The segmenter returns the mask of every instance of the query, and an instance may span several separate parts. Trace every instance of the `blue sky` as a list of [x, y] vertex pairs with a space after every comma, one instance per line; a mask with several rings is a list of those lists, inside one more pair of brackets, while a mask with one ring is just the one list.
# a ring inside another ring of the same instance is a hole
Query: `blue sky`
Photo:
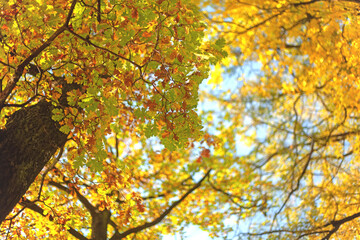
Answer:
[[[236, 69], [229, 73], [222, 73], [223, 82], [215, 87], [208, 84], [209, 79], [204, 81], [200, 86], [200, 91], [212, 92], [215, 94], [228, 91], [234, 94], [241, 87], [243, 83], [239, 80], [241, 76], [242, 77], [246, 77], [246, 79], [251, 79], [255, 78], [260, 68], [260, 64], [256, 63], [250, 63], [249, 66], [244, 66]], [[190, 225], [186, 230], [183, 236], [185, 238], [181, 238], [180, 234], [171, 235], [164, 235], [163, 240], [202, 240], [219, 239], [223, 238], [210, 238], [208, 232], [202, 230], [198, 227], [194, 225]], [[198, 108], [199, 114], [201, 111], [212, 110], [216, 111], [218, 108], [216, 104], [210, 102], [204, 101], [199, 103]], [[238, 141], [237, 146], [237, 152], [241, 154], [245, 154], [249, 152], [250, 148]], [[225, 222], [232, 225], [236, 224], [234, 220], [227, 219]], [[240, 226], [241, 227], [246, 228], [246, 226]], [[222, 118], [217, 120], [222, 121]]]
[[[206, 240], [211, 239], [208, 233], [204, 231], [202, 231], [199, 227], [195, 226], [189, 226], [185, 234], [186, 238], [186, 240]], [[173, 235], [165, 235], [163, 238], [163, 240], [181, 240], [181, 236], [178, 235], [180, 234], [177, 234]]]

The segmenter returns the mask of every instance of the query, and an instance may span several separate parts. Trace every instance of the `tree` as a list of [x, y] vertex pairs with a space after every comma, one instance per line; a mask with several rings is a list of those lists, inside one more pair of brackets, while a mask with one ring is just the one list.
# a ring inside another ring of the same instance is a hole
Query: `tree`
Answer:
[[[150, 147], [139, 149], [128, 150], [127, 156], [122, 158], [121, 163], [116, 156], [123, 148], [127, 148], [124, 142], [119, 142], [118, 152], [112, 152], [115, 147], [107, 144], [108, 158], [103, 161], [103, 171], [96, 173], [92, 172], [87, 168], [74, 169], [72, 165], [67, 158], [60, 158], [61, 152], [58, 156], [59, 161], [55, 168], [52, 164], [44, 171], [30, 188], [14, 212], [16, 220], [3, 223], [3, 236], [22, 236], [30, 240], [34, 235], [38, 238], [83, 239], [125, 239], [132, 238], [141, 239], [156, 238], [165, 233], [171, 233], [174, 228], [180, 228], [175, 224], [189, 217], [183, 213], [186, 208], [190, 209], [197, 205], [198, 200], [191, 195], [195, 192], [205, 195], [204, 190], [200, 188], [211, 171], [202, 173], [198, 162], [187, 163], [187, 159], [183, 159], [179, 153], [170, 151], [166, 149], [156, 153]], [[149, 160], [152, 168], [144, 168], [144, 154], [149, 154]], [[193, 168], [188, 171], [183, 170], [184, 163]], [[199, 176], [195, 180], [192, 172], [198, 172]], [[113, 137], [108, 141], [113, 143], [117, 140]], [[161, 220], [164, 226], [156, 226]], [[120, 164], [128, 167], [120, 168]], [[165, 218], [171, 213], [171, 218]]]
[[207, 93], [208, 100], [220, 108], [206, 114], [210, 128], [216, 129], [223, 140], [221, 148], [214, 152], [216, 158], [228, 162], [230, 171], [224, 171], [221, 179], [217, 178], [219, 192], [235, 204], [241, 204], [234, 216], [240, 216], [240, 223], [247, 226], [235, 233], [236, 236], [254, 239], [352, 239], [358, 236], [359, 222], [358, 158], [359, 150], [359, 99], [358, 80], [359, 66], [357, 57], [359, 37], [359, 1], [248, 1], [205, 1], [204, 5], [213, 10], [206, 15], [212, 26], [211, 35], [225, 38], [230, 56], [222, 65], [217, 66], [210, 83], [216, 84], [222, 81], [221, 76], [229, 76], [243, 73], [239, 80], [242, 81], [239, 88], [212, 94]]
[[20, 199], [42, 169], [59, 148], [63, 149], [68, 159], [75, 168], [85, 164], [95, 171], [99, 171], [106, 156], [104, 145], [109, 134], [125, 134], [135, 132], [149, 136], [159, 136], [168, 149], [185, 146], [189, 137], [195, 138], [199, 137], [201, 126], [195, 110], [197, 103], [198, 86], [207, 75], [209, 62], [216, 62], [221, 56], [220, 46], [203, 40], [204, 23], [200, 21], [200, 14], [194, 6], [186, 2], [178, 1], [149, 1], [136, 3], [132, 1], [37, 1], [15, 0], [1, 3], [1, 29], [0, 33], [1, 49], [0, 57], [1, 75], [0, 107], [1, 113], [0, 152], [1, 180], [0, 193], [0, 223]]
[[[358, 114], [358, 54], [359, 30], [358, 1], [259, 1], [205, 1], [193, 1], [201, 7], [209, 27], [208, 38], [216, 43], [203, 42], [201, 15], [189, 4], [167, 1], [133, 3], [127, 2], [78, 1], [72, 15], [70, 2], [53, 11], [64, 20], [46, 21], [54, 32], [64, 26], [65, 30], [28, 66], [3, 108], [4, 115], [10, 115], [5, 131], [22, 118], [22, 112], [33, 111], [42, 104], [49, 107], [52, 114], [52, 129], [60, 129], [59, 137], [66, 133], [68, 141], [64, 147], [60, 143], [52, 152], [57, 151], [1, 227], [3, 236], [11, 237], [81, 239], [156, 239], [167, 233], [181, 232], [187, 224], [194, 224], [223, 239], [306, 239], [355, 238], [359, 227], [358, 194]], [[215, 87], [228, 86], [227, 79], [244, 72], [236, 88], [232, 84], [229, 91], [206, 91], [199, 96], [206, 102], [202, 115], [204, 130], [200, 133], [199, 121], [195, 114], [198, 86], [208, 70], [208, 63], [214, 64], [209, 84]], [[21, 65], [20, 56], [32, 56], [15, 51], [11, 41], [24, 44], [20, 32], [7, 30], [6, 36], [13, 34], [19, 37], [3, 44], [9, 62], [3, 61], [4, 68], [14, 74], [13, 60]], [[19, 20], [7, 18], [11, 23], [2, 28], [19, 28]], [[15, 16], [17, 7], [9, 4], [3, 12]], [[222, 53], [223, 45], [230, 56], [216, 65]], [[31, 3], [44, 12], [54, 10], [46, 5]], [[40, 31], [40, 42], [50, 38], [51, 33]], [[14, 107], [21, 107], [33, 105], [14, 113]], [[121, 67], [112, 65], [119, 60]]]

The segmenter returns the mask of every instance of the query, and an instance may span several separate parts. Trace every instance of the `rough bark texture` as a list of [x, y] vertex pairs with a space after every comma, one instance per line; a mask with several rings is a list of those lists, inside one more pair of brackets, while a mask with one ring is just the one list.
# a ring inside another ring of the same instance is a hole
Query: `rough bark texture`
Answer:
[[41, 101], [30, 107], [19, 110], [10, 116], [5, 129], [0, 131], [0, 223], [4, 220], [27, 190], [41, 170], [49, 160], [59, 147], [63, 146], [68, 136], [59, 131], [59, 125], [51, 119], [51, 113], [52, 105], [45, 101]]

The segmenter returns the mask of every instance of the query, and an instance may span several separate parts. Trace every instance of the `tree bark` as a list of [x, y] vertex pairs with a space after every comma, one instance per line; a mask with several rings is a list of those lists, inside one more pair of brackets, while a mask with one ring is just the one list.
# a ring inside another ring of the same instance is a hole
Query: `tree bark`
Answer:
[[17, 111], [11, 115], [4, 129], [0, 131], [0, 223], [5, 220], [6, 216], [10, 213], [16, 204], [25, 193], [42, 169], [59, 147], [63, 146], [67, 139], [67, 135], [59, 131], [60, 125], [51, 119], [53, 105], [43, 100], [34, 105]]
[[92, 219], [92, 229], [91, 227], [92, 232], [91, 239], [94, 240], [106, 240], [107, 238], [107, 226], [110, 220], [110, 218], [111, 214], [109, 210], [106, 209], [102, 211], [101, 211], [97, 209], [91, 212]]

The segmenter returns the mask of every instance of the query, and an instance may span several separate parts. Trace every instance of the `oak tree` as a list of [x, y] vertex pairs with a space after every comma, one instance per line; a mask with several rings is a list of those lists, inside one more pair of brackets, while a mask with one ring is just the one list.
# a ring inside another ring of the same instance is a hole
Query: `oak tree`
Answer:
[[[1, 235], [8, 238], [113, 239], [157, 239], [168, 233], [181, 233], [188, 224], [197, 225], [211, 234], [226, 239], [248, 238], [253, 239], [353, 239], [358, 235], [359, 223], [358, 160], [359, 148], [358, 113], [359, 105], [358, 82], [359, 2], [348, 0], [337, 1], [305, 0], [278, 1], [242, 0], [236, 1], [194, 0], [202, 12], [187, 1], [38, 1], [34, 2], [17, 0], [1, 5], [1, 62], [2, 72], [0, 154], [1, 164], [12, 170], [5, 175], [1, 191], [16, 191], [6, 215], [15, 203], [19, 203], [1, 226]], [[207, 75], [209, 64], [213, 64], [211, 77], [201, 95], [203, 132], [195, 111], [200, 83]], [[223, 46], [230, 56], [216, 64], [223, 54]]]
[[207, 75], [210, 62], [216, 62], [221, 56], [220, 47], [215, 42], [203, 41], [205, 25], [197, 8], [186, 1], [76, 1], [42, 1], [12, 0], [0, 2], [0, 57], [1, 77], [0, 108], [1, 112], [0, 153], [0, 222], [2, 222], [22, 196], [39, 173], [58, 149], [62, 149], [75, 168], [85, 165], [96, 171], [101, 170], [102, 162], [107, 155], [104, 145], [111, 131], [114, 135], [136, 133], [142, 135], [160, 137], [164, 145], [169, 149], [180, 148], [187, 144], [189, 138], [198, 138], [201, 129], [200, 122], [195, 110], [197, 104], [198, 86]]

